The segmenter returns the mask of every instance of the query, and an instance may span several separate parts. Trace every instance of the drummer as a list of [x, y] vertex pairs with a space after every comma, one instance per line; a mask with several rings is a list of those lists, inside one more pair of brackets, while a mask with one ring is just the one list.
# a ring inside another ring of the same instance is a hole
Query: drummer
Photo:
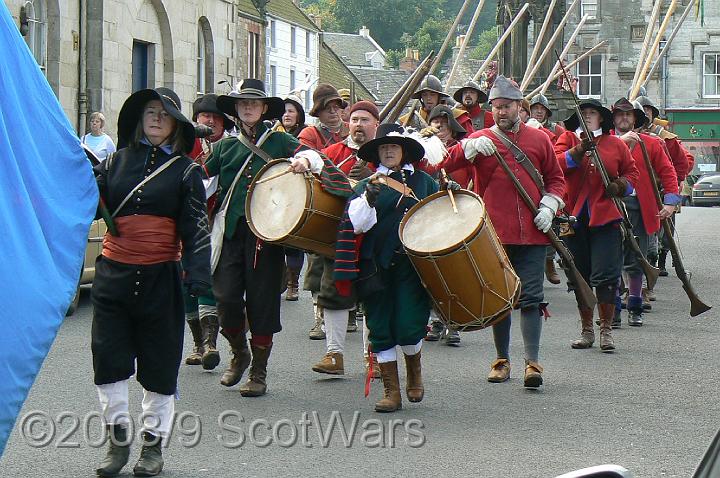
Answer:
[[[543, 316], [540, 309], [544, 299], [543, 288], [546, 246], [550, 243], [544, 233], [549, 230], [556, 212], [564, 206], [565, 181], [548, 136], [540, 130], [526, 125], [520, 118], [523, 96], [516, 83], [500, 75], [495, 81], [489, 95], [495, 126], [475, 133], [452, 149], [447, 168], [449, 172], [468, 163], [458, 160], [460, 152], [474, 164], [479, 181], [473, 190], [485, 199], [487, 211], [515, 271], [521, 280], [522, 286], [518, 307], [521, 311], [521, 328], [525, 352], [524, 387], [537, 389], [543, 382], [543, 367], [538, 363]], [[511, 321], [509, 317], [492, 327], [497, 357], [492, 363], [488, 381], [493, 383], [506, 382], [510, 377], [510, 357], [509, 353]], [[534, 217], [519, 195], [510, 178], [499, 165], [494, 155], [497, 151], [501, 154], [539, 209], [539, 213]], [[503, 136], [515, 144], [530, 161], [518, 162]], [[530, 167], [542, 180], [540, 184], [534, 182]]]
[[[354, 281], [359, 298], [364, 302], [372, 350], [376, 352], [384, 387], [384, 397], [374, 405], [377, 412], [394, 412], [402, 407], [398, 372], [396, 346], [401, 346], [405, 359], [407, 374], [407, 399], [412, 402], [422, 401], [424, 394], [421, 372], [420, 352], [430, 309], [430, 300], [401, 245], [398, 230], [402, 217], [418, 200], [438, 191], [438, 184], [427, 174], [414, 168], [414, 164], [424, 157], [424, 147], [417, 141], [407, 136], [404, 128], [395, 124], [381, 124], [374, 139], [365, 144], [358, 150], [358, 157], [375, 165], [379, 174], [386, 175], [396, 183], [395, 188], [402, 189], [402, 185], [410, 186], [415, 197], [404, 196], [391, 186], [377, 184], [369, 178], [360, 181], [354, 188], [355, 193], [349, 202], [346, 216], [339, 229], [338, 244], [345, 245], [336, 252], [335, 277], [338, 290], [347, 290], [350, 280]], [[353, 244], [360, 244], [359, 257]]]
[[[308, 170], [318, 173], [325, 168], [332, 168], [331, 175], [345, 177], [328, 161], [324, 162], [316, 151], [301, 146], [296, 138], [288, 133], [272, 131], [265, 125], [264, 120], [275, 120], [281, 117], [285, 109], [281, 98], [266, 96], [264, 82], [254, 79], [245, 79], [238, 90], [217, 98], [217, 106], [224, 113], [237, 119], [240, 136], [222, 139], [215, 147], [206, 165], [207, 176], [219, 175], [220, 192], [217, 203], [222, 204], [233, 182], [237, 181], [229, 199], [219, 261], [214, 271], [214, 290], [222, 333], [230, 342], [233, 356], [229, 367], [221, 378], [221, 385], [232, 386], [239, 383], [246, 369], [250, 366], [248, 381], [240, 387], [241, 396], [254, 397], [266, 394], [267, 366], [273, 343], [273, 335], [281, 330], [280, 317], [280, 302], [284, 255], [282, 246], [264, 243], [252, 233], [244, 217], [247, 192], [253, 179], [266, 160], [253, 153], [250, 144], [260, 149], [270, 158], [291, 158], [293, 170], [298, 173]], [[349, 195], [349, 184], [336, 183], [333, 192]], [[248, 349], [245, 326], [246, 318], [252, 335]]]

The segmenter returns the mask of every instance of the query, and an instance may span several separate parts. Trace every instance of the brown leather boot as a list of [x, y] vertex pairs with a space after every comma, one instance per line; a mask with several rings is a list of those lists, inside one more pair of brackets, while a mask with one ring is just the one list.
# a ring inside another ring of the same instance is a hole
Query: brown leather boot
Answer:
[[384, 397], [375, 404], [375, 411], [383, 413], [394, 412], [401, 409], [402, 407], [397, 361], [381, 363], [379, 365], [382, 377], [384, 389]]
[[538, 388], [543, 382], [542, 374], [543, 370], [542, 366], [540, 366], [538, 362], [525, 360], [526, 365], [524, 379], [524, 387], [529, 388]]
[[414, 355], [409, 355], [405, 354], [406, 372], [406, 391], [407, 397], [410, 402], [421, 402], [424, 396], [424, 389], [421, 372], [421, 351]]
[[615, 314], [615, 304], [598, 303], [598, 308], [600, 320], [600, 347], [601, 351], [606, 353], [613, 352], [615, 349], [614, 341], [612, 335], [612, 321]]
[[327, 352], [319, 363], [315, 364], [312, 368], [313, 371], [320, 373], [335, 375], [344, 375], [344, 369], [343, 354], [335, 352]]
[[581, 335], [579, 339], [572, 342], [570, 346], [574, 349], [586, 349], [592, 347], [595, 337], [592, 320], [593, 318], [593, 309], [583, 308], [579, 308], [579, 310], [581, 321]]
[[287, 267], [287, 289], [285, 297], [285, 301], [297, 301], [299, 297], [299, 278], [300, 270], [298, 269]]
[[251, 360], [251, 356], [248, 347], [245, 330], [234, 337], [230, 336], [224, 329], [220, 333], [227, 338], [231, 346], [232, 357], [228, 368], [222, 375], [220, 383], [225, 386], [230, 387], [236, 385], [241, 380], [242, 376], [249, 365]]
[[545, 267], [545, 273], [547, 280], [553, 284], [560, 284], [561, 279], [556, 269], [554, 259], [552, 258], [546, 258]]
[[219, 329], [218, 316], [213, 314], [201, 317], [201, 323], [203, 330], [204, 339], [203, 343], [204, 351], [201, 362], [204, 370], [212, 370], [217, 367], [220, 361], [220, 355], [217, 349], [217, 337]]
[[194, 344], [192, 352], [186, 357], [185, 362], [188, 365], [200, 365], [202, 362], [202, 357], [204, 352], [202, 328], [199, 319], [186, 320], [192, 335]]
[[494, 361], [491, 365], [491, 370], [487, 378], [488, 382], [499, 383], [507, 381], [510, 377], [510, 373], [511, 367], [508, 359], [500, 358]]
[[252, 354], [252, 359], [247, 382], [240, 387], [240, 394], [244, 397], [256, 397], [264, 395], [267, 389], [266, 383], [267, 371], [267, 365], [272, 347], [272, 343], [267, 347], [251, 346]]

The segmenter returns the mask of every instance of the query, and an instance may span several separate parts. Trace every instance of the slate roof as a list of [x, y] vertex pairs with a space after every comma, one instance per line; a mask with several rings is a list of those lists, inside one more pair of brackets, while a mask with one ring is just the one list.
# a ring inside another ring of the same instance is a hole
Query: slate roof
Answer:
[[315, 23], [291, 0], [270, 0], [267, 5], [266, 9], [268, 14], [277, 17], [290, 23], [295, 24], [307, 30], [318, 32], [320, 30]]
[[[475, 47], [468, 45], [463, 56], [465, 57], [459, 64], [454, 76], [452, 85], [448, 85], [445, 89], [451, 93], [453, 93], [476, 74], [483, 62], [483, 60], [469, 59], [468, 54]], [[443, 85], [446, 85], [452, 64], [450, 64], [440, 79]]]
[[237, 0], [237, 7], [241, 13], [254, 18], [262, 21], [261, 15], [260, 13], [251, 0]]
[[365, 87], [363, 83], [342, 61], [323, 40], [320, 50], [320, 62], [319, 83], [330, 83], [338, 89], [346, 88], [350, 88], [351, 82], [355, 81], [355, 86], [356, 96], [361, 99], [367, 99], [372, 101], [376, 101], [376, 97]]
[[329, 32], [324, 32], [324, 40], [342, 60], [347, 66], [371, 66], [366, 57], [366, 53], [379, 51], [384, 58], [385, 54], [369, 39], [358, 34], [353, 34]]
[[358, 77], [365, 87], [373, 93], [377, 97], [380, 104], [386, 104], [399, 89], [409, 76], [411, 74], [401, 70], [373, 69], [350, 67], [350, 70]]

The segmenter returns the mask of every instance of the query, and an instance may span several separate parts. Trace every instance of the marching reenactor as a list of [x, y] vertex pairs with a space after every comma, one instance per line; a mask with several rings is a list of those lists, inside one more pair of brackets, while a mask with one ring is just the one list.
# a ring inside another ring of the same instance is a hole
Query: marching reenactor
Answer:
[[529, 101], [531, 117], [538, 121], [542, 126], [543, 130], [547, 133], [554, 145], [561, 134], [565, 132], [565, 129], [557, 123], [550, 121], [552, 114], [548, 100], [543, 94], [537, 94]]
[[[221, 385], [232, 386], [239, 383], [246, 369], [250, 367], [248, 381], [240, 387], [241, 396], [256, 397], [266, 394], [267, 363], [273, 346], [273, 335], [281, 330], [280, 315], [280, 302], [284, 257], [284, 252], [281, 246], [263, 242], [252, 233], [244, 216], [247, 192], [253, 179], [269, 158], [292, 158], [292, 170], [298, 174], [309, 169], [319, 173], [326, 164], [316, 151], [300, 145], [295, 137], [287, 133], [270, 130], [263, 120], [278, 120], [284, 112], [283, 99], [267, 96], [263, 82], [255, 79], [245, 79], [238, 90], [219, 97], [217, 101], [218, 108], [226, 114], [234, 116], [238, 121], [239, 136], [227, 138], [218, 143], [206, 165], [208, 176], [219, 175], [220, 193], [218, 199], [221, 203], [227, 197], [224, 222], [214, 221], [213, 234], [222, 233], [219, 256], [213, 275], [221, 332], [230, 342], [233, 356], [230, 365], [221, 378]], [[248, 350], [245, 325], [246, 319], [252, 334]]]
[[[365, 305], [372, 349], [377, 355], [384, 388], [384, 397], [374, 405], [377, 412], [393, 412], [402, 408], [402, 402], [399, 382], [396, 346], [400, 346], [405, 357], [407, 376], [406, 394], [409, 402], [420, 402], [425, 395], [421, 372], [421, 348], [430, 309], [430, 299], [401, 244], [398, 229], [404, 215], [416, 202], [438, 191], [438, 184], [427, 174], [414, 168], [414, 164], [424, 157], [424, 147], [417, 141], [407, 136], [403, 127], [395, 124], [383, 124], [378, 129], [376, 138], [364, 144], [358, 151], [358, 157], [375, 165], [378, 171], [403, 186], [395, 188], [374, 183], [368, 178], [358, 183], [346, 209], [346, 216], [339, 229], [336, 257], [335, 278], [340, 288], [346, 287], [349, 281], [354, 281], [358, 295]], [[404, 186], [411, 188], [414, 197], [402, 193]]]
[[[312, 367], [314, 372], [336, 375], [344, 375], [344, 353], [346, 332], [357, 330], [356, 317], [356, 308], [357, 298], [354, 288], [350, 287], [345, 294], [340, 294], [335, 287], [334, 275], [334, 258], [321, 257], [318, 262], [322, 264], [322, 272], [320, 280], [320, 289], [317, 294], [317, 304], [323, 311], [326, 341], [326, 352], [321, 361]], [[374, 139], [379, 123], [379, 112], [377, 107], [369, 101], [359, 101], [350, 108], [350, 134], [346, 139], [323, 150], [328, 159], [353, 180], [361, 180], [371, 175], [375, 169], [374, 165], [358, 158], [358, 150], [366, 143]], [[365, 366], [367, 372], [370, 368], [371, 359], [368, 352], [368, 325], [363, 321], [363, 335]], [[379, 370], [371, 372], [379, 378]]]
[[[328, 147], [341, 142], [346, 139], [349, 133], [349, 126], [341, 119], [341, 112], [347, 107], [347, 103], [340, 96], [337, 90], [331, 84], [319, 84], [313, 94], [313, 105], [309, 114], [320, 121], [315, 125], [305, 128], [298, 137], [300, 143], [317, 151], [321, 151]], [[312, 292], [314, 307], [314, 322], [309, 332], [309, 338], [313, 340], [326, 340], [326, 334], [323, 329], [323, 309], [316, 301], [321, 288], [321, 281], [323, 270], [323, 261], [321, 256], [313, 253], [308, 253], [308, 264], [305, 274], [303, 289]]]
[[[521, 324], [525, 353], [524, 387], [537, 388], [543, 383], [543, 368], [539, 363], [539, 354], [543, 315], [541, 309], [544, 300], [543, 285], [546, 248], [549, 242], [544, 233], [548, 231], [558, 210], [562, 209], [565, 186], [562, 172], [557, 162], [548, 136], [538, 129], [526, 125], [519, 119], [523, 96], [516, 83], [500, 75], [489, 92], [489, 100], [492, 106], [495, 126], [474, 133], [455, 148], [463, 154], [451, 154], [447, 167], [448, 172], [465, 165], [459, 158], [470, 160], [473, 164], [479, 181], [473, 190], [483, 197], [490, 218], [510, 260], [522, 283], [522, 289], [518, 305], [521, 312]], [[492, 363], [488, 381], [498, 383], [510, 379], [510, 356], [509, 352], [511, 320], [509, 316], [492, 327], [497, 357]], [[502, 155], [540, 210], [534, 218], [520, 197], [511, 180], [499, 166], [494, 156], [496, 152]]]
[[[567, 181], [567, 192], [566, 199], [570, 214], [575, 216], [577, 220], [570, 232], [563, 239], [575, 259], [576, 266], [588, 284], [595, 288], [600, 326], [600, 347], [602, 352], [612, 352], [615, 348], [612, 332], [612, 322], [615, 315], [615, 301], [621, 274], [623, 258], [623, 240], [620, 224], [624, 217], [610, 198], [622, 198], [631, 194], [638, 179], [639, 173], [625, 143], [617, 137], [610, 134], [613, 124], [612, 113], [597, 100], [589, 99], [581, 102], [582, 119], [575, 113], [563, 122], [568, 130], [560, 136], [555, 145], [556, 155]], [[583, 349], [592, 347], [595, 340], [592, 320], [593, 310], [581, 306], [578, 298], [579, 313], [581, 320], [581, 338], [571, 343], [572, 348]], [[591, 149], [596, 149], [609, 175], [610, 183], [605, 187], [594, 158], [590, 154]], [[583, 118], [593, 138], [586, 138], [580, 122]]]
[[[671, 217], [680, 201], [677, 176], [660, 140], [647, 134], [634, 132], [646, 124], [647, 118], [643, 111], [635, 108], [627, 98], [622, 98], [613, 105], [613, 116], [614, 134], [622, 140], [629, 148], [639, 173], [639, 177], [631, 194], [623, 198], [632, 227], [632, 231], [643, 254], [647, 256], [651, 235], [660, 230], [660, 220]], [[628, 326], [643, 326], [642, 305], [643, 272], [633, 251], [625, 250], [624, 270], [627, 275], [628, 298], [627, 309], [629, 313]], [[658, 211], [654, 190], [657, 186], [652, 183], [651, 172], [647, 170], [643, 151], [639, 144], [640, 140], [644, 143], [657, 180], [661, 183], [664, 193], [663, 202], [664, 206]]]
[[[401, 116], [398, 121], [401, 124], [407, 124], [419, 130], [429, 126], [429, 121], [428, 116], [434, 107], [443, 104], [447, 104], [447, 99], [451, 97], [443, 91], [440, 80], [435, 75], [428, 75], [421, 83], [418, 91], [413, 94], [412, 98], [421, 101], [421, 108], [413, 112], [413, 117], [408, 120], [410, 113]], [[472, 121], [468, 113], [464, 109], [456, 108], [452, 108], [453, 114], [458, 123], [469, 133], [473, 131]]]
[[195, 140], [194, 125], [181, 113], [179, 97], [171, 89], [161, 88], [136, 91], [123, 103], [118, 120], [118, 151], [95, 168], [100, 195], [113, 215], [117, 234], [106, 233], [92, 288], [93, 317], [92, 344], [94, 379], [110, 437], [107, 456], [95, 471], [100, 476], [116, 476], [127, 463], [132, 437], [129, 433], [128, 380], [134, 374], [143, 389], [142, 412], [150, 418], [142, 427], [143, 448], [133, 471], [136, 476], [155, 476], [163, 469], [162, 442], [168, 439], [173, 421], [178, 372], [182, 357], [184, 328], [183, 288], [193, 297], [207, 294], [211, 286], [210, 267], [210, 240], [205, 193], [200, 166], [188, 157]]
[[[218, 365], [220, 358], [216, 345], [219, 328], [215, 298], [211, 294], [195, 297], [185, 294], [185, 300], [186, 320], [191, 331], [194, 344], [193, 351], [185, 358], [185, 363], [189, 365], [202, 365], [205, 370], [212, 370]], [[213, 94], [207, 94], [197, 99], [193, 104], [193, 121], [211, 128], [213, 132], [209, 137], [195, 139], [194, 147], [189, 156], [202, 167], [212, 152], [213, 145], [228, 135], [228, 131], [232, 130], [235, 123], [219, 110], [216, 105], [217, 95]], [[209, 212], [211, 215], [215, 204], [218, 182], [216, 177], [203, 180], [206, 193]]]
[[459, 89], [453, 95], [454, 100], [467, 112], [471, 119], [472, 124], [475, 131], [490, 127], [495, 124], [493, 118], [492, 113], [483, 109], [483, 105], [486, 103], [488, 98], [486, 92], [482, 90], [476, 82], [469, 80]]

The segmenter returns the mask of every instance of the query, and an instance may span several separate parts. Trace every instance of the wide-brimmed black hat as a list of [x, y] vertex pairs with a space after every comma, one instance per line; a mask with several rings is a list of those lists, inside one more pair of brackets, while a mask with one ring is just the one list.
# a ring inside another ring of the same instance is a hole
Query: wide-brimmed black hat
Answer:
[[462, 87], [455, 91], [453, 95], [453, 99], [458, 103], [462, 103], [462, 98], [464, 90], [469, 89], [476, 91], [479, 95], [478, 104], [483, 104], [488, 101], [488, 96], [486, 92], [482, 90], [478, 84], [475, 81], [469, 80]]
[[182, 132], [185, 143], [185, 153], [191, 151], [195, 141], [195, 132], [193, 124], [181, 113], [181, 103], [177, 93], [165, 87], [160, 88], [139, 90], [128, 97], [121, 108], [118, 118], [118, 149], [128, 146], [139, 122], [142, 120], [143, 109], [148, 102], [154, 100], [160, 100], [163, 107], [178, 123], [177, 127], [182, 128]]
[[427, 120], [428, 124], [435, 118], [444, 116], [447, 117], [449, 127], [454, 134], [463, 135], [467, 133], [467, 132], [454, 117], [454, 114], [451, 108], [445, 105], [438, 105], [433, 108], [428, 116]]
[[[630, 111], [634, 112], [635, 120], [634, 129], [640, 128], [644, 126], [648, 119], [642, 108], [638, 109], [635, 106], [635, 105], [626, 98], [621, 98], [613, 105], [612, 110], [613, 112], [617, 111], [621, 111], [626, 112]], [[613, 116], [613, 128], [614, 126], [614, 114]]]
[[232, 117], [238, 117], [236, 106], [237, 101], [241, 99], [251, 99], [262, 100], [268, 107], [266, 112], [261, 118], [261, 120], [272, 120], [279, 119], [284, 113], [285, 108], [283, 100], [278, 97], [267, 96], [264, 84], [261, 80], [253, 79], [245, 79], [241, 84], [239, 90], [234, 90], [227, 95], [222, 95], [218, 97], [216, 103], [219, 110]]
[[234, 126], [234, 122], [224, 113], [217, 107], [217, 101], [218, 95], [214, 94], [206, 94], [195, 100], [193, 104], [193, 111], [192, 120], [197, 122], [197, 118], [200, 113], [208, 113], [217, 114], [223, 117], [224, 130], [231, 130]]
[[[580, 109], [589, 108], [593, 108], [600, 112], [602, 119], [601, 127], [604, 132], [608, 132], [612, 128], [613, 124], [612, 112], [601, 104], [597, 99], [586, 99], [580, 101]], [[580, 125], [580, 121], [576, 113], [574, 113], [563, 122], [569, 131], [575, 131]]]
[[381, 164], [378, 154], [378, 146], [385, 144], [397, 144], [403, 147], [403, 164], [416, 162], [424, 158], [425, 152], [423, 145], [409, 136], [407, 131], [403, 126], [393, 123], [386, 123], [379, 126], [377, 130], [375, 139], [366, 143], [358, 149], [357, 157], [377, 165]]

